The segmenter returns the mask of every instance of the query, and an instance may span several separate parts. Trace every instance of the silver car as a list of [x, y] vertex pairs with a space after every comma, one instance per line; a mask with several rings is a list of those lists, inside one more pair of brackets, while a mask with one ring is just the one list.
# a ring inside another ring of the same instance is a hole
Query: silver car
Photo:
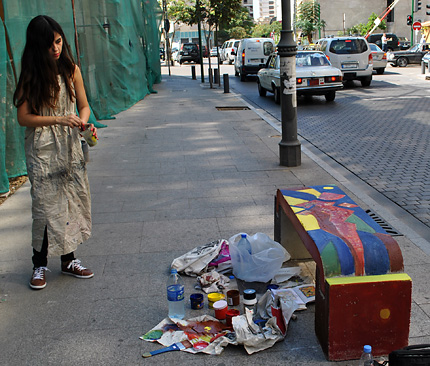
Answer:
[[[296, 91], [298, 96], [303, 95], [324, 95], [327, 102], [331, 102], [335, 100], [336, 91], [343, 88], [342, 79], [342, 73], [339, 69], [332, 66], [324, 53], [319, 51], [299, 51], [296, 55]], [[258, 75], [258, 88], [260, 96], [265, 96], [268, 91], [274, 93], [275, 102], [280, 104], [280, 58], [275, 52], [269, 58], [265, 68], [259, 70]]]
[[370, 46], [373, 58], [373, 70], [375, 70], [379, 75], [383, 74], [387, 65], [387, 53], [381, 50], [376, 44], [370, 43], [369, 46]]

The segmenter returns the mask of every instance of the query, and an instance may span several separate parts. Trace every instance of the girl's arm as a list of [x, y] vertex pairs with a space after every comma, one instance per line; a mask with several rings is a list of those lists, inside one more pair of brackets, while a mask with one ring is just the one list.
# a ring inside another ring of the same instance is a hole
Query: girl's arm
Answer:
[[74, 114], [66, 116], [41, 116], [33, 114], [27, 101], [26, 101], [17, 108], [17, 116], [18, 122], [21, 126], [30, 127], [40, 127], [54, 125], [58, 124], [71, 127], [80, 127], [82, 124], [81, 119]]
[[[87, 124], [91, 113], [89, 105], [87, 99], [81, 72], [78, 66], [76, 64], [75, 68], [74, 79], [74, 84], [76, 96], [76, 100], [79, 116], [82, 122], [82, 128], [83, 130], [87, 129]], [[89, 124], [91, 131], [93, 131], [93, 135], [97, 138], [97, 130], [93, 124]]]
[[82, 75], [80, 69], [76, 64], [75, 68], [74, 77], [73, 83], [74, 81], [74, 85], [76, 96], [76, 101], [80, 119], [85, 125], [88, 121], [90, 116], [90, 108], [87, 99], [84, 86]]

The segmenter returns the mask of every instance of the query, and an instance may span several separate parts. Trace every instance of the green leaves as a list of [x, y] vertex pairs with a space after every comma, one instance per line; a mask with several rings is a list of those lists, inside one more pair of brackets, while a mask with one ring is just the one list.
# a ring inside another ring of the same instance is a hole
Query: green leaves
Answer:
[[320, 19], [320, 4], [314, 1], [305, 1], [298, 6], [298, 10], [295, 24], [297, 28], [301, 29], [302, 33], [307, 37], [310, 43], [312, 43], [312, 33], [324, 27], [326, 23], [325, 21]]

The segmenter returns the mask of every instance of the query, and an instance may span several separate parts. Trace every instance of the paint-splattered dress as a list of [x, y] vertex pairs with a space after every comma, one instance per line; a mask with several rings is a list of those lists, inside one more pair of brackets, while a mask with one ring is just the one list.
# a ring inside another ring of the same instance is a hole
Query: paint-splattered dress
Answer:
[[[45, 227], [47, 227], [48, 239], [48, 256], [55, 256], [68, 254], [91, 235], [91, 202], [88, 178], [79, 135], [79, 129], [58, 125], [49, 126], [26, 129], [25, 142], [25, 148], [28, 176], [31, 182], [32, 210], [33, 223], [32, 232], [32, 245], [37, 251], [41, 250]], [[44, 109], [41, 114], [45, 116], [62, 116], [75, 113], [75, 103], [70, 100], [63, 78], [60, 78], [60, 92], [58, 101], [55, 109]]]

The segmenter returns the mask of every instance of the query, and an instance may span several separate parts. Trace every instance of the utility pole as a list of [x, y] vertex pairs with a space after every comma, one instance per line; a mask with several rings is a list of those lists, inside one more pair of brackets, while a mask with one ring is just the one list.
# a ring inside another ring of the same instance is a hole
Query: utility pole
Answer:
[[201, 78], [201, 82], [204, 83], [204, 75], [203, 56], [202, 46], [201, 31], [201, 20], [200, 1], [198, 0], [196, 0], [196, 6], [198, 25], [199, 45], [200, 58]]
[[297, 46], [294, 40], [293, 32], [291, 29], [291, 11], [290, 0], [282, 0], [282, 26], [280, 42], [277, 46], [280, 59], [280, 78], [282, 133], [282, 138], [279, 144], [280, 161], [280, 165], [291, 167], [301, 166], [301, 144], [297, 137], [297, 106], [296, 83], [296, 62]]

